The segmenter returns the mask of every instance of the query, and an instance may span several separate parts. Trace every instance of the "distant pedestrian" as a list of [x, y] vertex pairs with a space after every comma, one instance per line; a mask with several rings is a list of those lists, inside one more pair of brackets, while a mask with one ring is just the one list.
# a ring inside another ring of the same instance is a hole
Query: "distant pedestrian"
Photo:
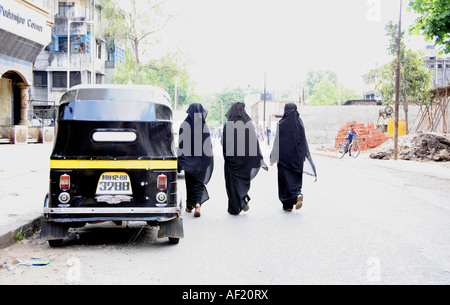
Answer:
[[351, 154], [351, 150], [349, 153], [349, 147], [352, 142], [354, 137], [359, 136], [358, 132], [354, 129], [355, 127], [355, 125], [353, 124], [351, 124], [350, 129], [348, 133], [348, 137], [346, 138], [345, 153], [345, 155], [348, 151], [350, 156]]
[[306, 137], [304, 125], [298, 113], [296, 104], [292, 103], [285, 104], [284, 114], [278, 125], [273, 148], [270, 159], [272, 167], [278, 161], [278, 190], [279, 200], [282, 202], [284, 210], [291, 211], [295, 205], [297, 209], [301, 209], [303, 202], [303, 196], [302, 192], [303, 180], [303, 173], [313, 175], [317, 181], [317, 175], [315, 166], [311, 157]]
[[270, 145], [271, 133], [271, 131], [267, 126], [266, 129], [265, 135], [267, 139], [267, 145], [271, 146]]
[[179, 170], [184, 170], [185, 174], [186, 191], [187, 195], [186, 206], [186, 211], [191, 212], [195, 208], [194, 217], [201, 217], [200, 211], [202, 204], [209, 199], [209, 195], [207, 191], [206, 186], [210, 180], [214, 167], [214, 160], [212, 151], [211, 136], [210, 130], [205, 122], [208, 112], [200, 103], [195, 103], [190, 105], [187, 111], [188, 115], [180, 128], [179, 135], [179, 149], [178, 164]]
[[261, 153], [254, 126], [250, 118], [245, 110], [245, 104], [239, 102], [233, 104], [226, 115], [228, 120], [223, 130], [222, 143], [225, 163], [224, 168], [226, 188], [228, 197], [228, 212], [233, 215], [237, 215], [243, 210], [248, 212], [250, 198], [248, 194], [250, 187], [251, 180], [257, 175], [261, 167], [268, 170]]

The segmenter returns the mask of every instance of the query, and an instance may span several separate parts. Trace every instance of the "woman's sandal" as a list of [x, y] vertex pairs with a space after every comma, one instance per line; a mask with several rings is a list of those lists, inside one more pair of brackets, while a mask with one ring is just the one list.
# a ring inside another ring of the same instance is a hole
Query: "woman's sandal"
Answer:
[[201, 208], [200, 204], [198, 204], [195, 206], [195, 210], [194, 217], [199, 217], [201, 216], [200, 211], [200, 206]]
[[303, 201], [303, 195], [301, 194], [297, 196], [296, 209], [297, 210], [298, 210], [302, 207]]
[[243, 210], [245, 212], [247, 212], [249, 209], [249, 197], [247, 196], [244, 198], [247, 204], [246, 205]]

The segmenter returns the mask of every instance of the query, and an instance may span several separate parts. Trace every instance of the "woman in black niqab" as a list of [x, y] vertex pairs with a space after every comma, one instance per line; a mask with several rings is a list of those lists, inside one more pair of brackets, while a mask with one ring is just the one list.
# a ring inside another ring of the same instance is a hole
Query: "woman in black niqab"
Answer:
[[303, 181], [303, 173], [314, 176], [317, 181], [317, 175], [315, 165], [311, 157], [306, 137], [304, 125], [298, 113], [296, 104], [292, 103], [285, 104], [284, 114], [282, 118], [279, 122], [273, 148], [270, 159], [272, 165], [278, 161], [278, 181], [279, 199], [282, 203], [285, 210], [292, 211], [294, 204], [297, 209], [301, 208], [303, 201], [302, 189]]
[[228, 120], [223, 130], [222, 140], [223, 152], [225, 163], [224, 168], [226, 187], [228, 198], [228, 212], [233, 215], [237, 215], [243, 210], [248, 211], [250, 198], [248, 194], [251, 180], [256, 176], [262, 166], [267, 171], [267, 167], [264, 161], [260, 149], [253, 123], [245, 110], [245, 104], [239, 102], [233, 104], [226, 115]]
[[200, 208], [203, 203], [209, 199], [209, 197], [206, 186], [210, 180], [214, 167], [214, 160], [212, 151], [212, 147], [209, 128], [205, 121], [207, 116], [208, 112], [200, 103], [195, 103], [190, 105], [187, 111], [188, 115], [182, 124], [179, 131], [180, 139], [179, 137], [178, 169], [185, 171], [185, 177], [187, 197], [186, 204], [186, 211], [191, 212], [195, 207], [195, 212], [194, 216], [200, 217]]

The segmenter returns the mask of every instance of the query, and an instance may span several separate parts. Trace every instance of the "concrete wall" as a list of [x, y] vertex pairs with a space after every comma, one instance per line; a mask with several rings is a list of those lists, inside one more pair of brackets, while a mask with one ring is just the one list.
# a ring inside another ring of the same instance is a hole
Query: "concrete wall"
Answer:
[[[385, 106], [300, 106], [299, 111], [300, 115], [305, 125], [306, 132], [309, 143], [317, 143], [329, 145], [334, 145], [334, 142], [340, 128], [346, 123], [350, 121], [356, 121], [365, 124], [373, 123], [377, 125], [378, 118], [380, 110], [385, 108]], [[415, 120], [419, 111], [419, 106], [409, 106], [409, 116], [408, 114], [410, 125]], [[401, 120], [404, 119], [404, 113], [401, 107], [399, 115]]]

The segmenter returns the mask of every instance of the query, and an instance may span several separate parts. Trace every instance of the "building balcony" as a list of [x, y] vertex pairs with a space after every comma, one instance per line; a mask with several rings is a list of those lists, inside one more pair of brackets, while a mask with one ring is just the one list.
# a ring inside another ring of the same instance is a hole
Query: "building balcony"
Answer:
[[[62, 71], [67, 70], [68, 66], [67, 61], [68, 63], [68, 54], [63, 52], [59, 53], [48, 53], [48, 62], [47, 71]], [[92, 60], [91, 62], [92, 57], [90, 54], [84, 53], [70, 53], [70, 70], [83, 70], [92, 66]]]
[[67, 17], [55, 17], [55, 23], [52, 29], [52, 35], [57, 36], [68, 35], [68, 20], [70, 20], [70, 35], [85, 35], [90, 32], [90, 25], [87, 19], [83, 17], [70, 17], [70, 19]]

